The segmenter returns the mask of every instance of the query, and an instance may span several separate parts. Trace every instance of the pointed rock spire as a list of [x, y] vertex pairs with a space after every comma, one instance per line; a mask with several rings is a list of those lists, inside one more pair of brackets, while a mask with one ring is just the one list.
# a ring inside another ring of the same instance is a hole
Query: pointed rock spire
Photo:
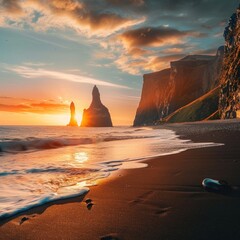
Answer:
[[70, 121], [68, 125], [69, 126], [78, 126], [76, 119], [75, 109], [75, 105], [73, 101], [72, 101], [70, 105], [70, 115], [71, 113]]
[[98, 89], [96, 85], [93, 87], [92, 94], [92, 101], [90, 106], [88, 109], [84, 109], [82, 121], [81, 126], [84, 127], [112, 127], [112, 123], [110, 114], [108, 110], [102, 103], [100, 98], [100, 94]]
[[103, 105], [100, 98], [100, 94], [98, 88], [97, 89], [96, 84], [93, 88], [92, 93], [92, 100], [91, 107], [96, 107], [94, 108], [98, 107], [101, 107]]

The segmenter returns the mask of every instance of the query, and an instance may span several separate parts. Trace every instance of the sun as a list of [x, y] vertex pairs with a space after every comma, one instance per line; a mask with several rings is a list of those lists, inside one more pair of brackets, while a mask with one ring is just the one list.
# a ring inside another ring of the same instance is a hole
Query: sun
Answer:
[[[65, 125], [69, 124], [70, 118], [70, 114], [68, 113], [69, 114], [65, 113], [67, 114], [57, 114], [50, 117], [48, 117], [52, 119], [49, 119], [52, 124], [50, 125], [54, 125], [67, 126]], [[79, 127], [81, 124], [82, 118], [82, 114], [80, 113], [76, 113], [75, 118], [77, 121]]]

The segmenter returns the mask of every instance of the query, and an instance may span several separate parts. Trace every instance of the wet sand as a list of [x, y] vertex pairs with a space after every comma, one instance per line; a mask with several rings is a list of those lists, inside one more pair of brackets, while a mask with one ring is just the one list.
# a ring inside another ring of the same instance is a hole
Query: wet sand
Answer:
[[[189, 150], [178, 154], [160, 157], [147, 161], [148, 168], [125, 170], [117, 173], [114, 177], [103, 180], [96, 186], [90, 188], [90, 192], [83, 199], [80, 197], [49, 204], [33, 209], [9, 219], [0, 222], [0, 239], [6, 240], [11, 239], [66, 239], [73, 240], [77, 239], [86, 240], [102, 239], [147, 240], [161, 240], [196, 239], [203, 240], [240, 239], [240, 125], [240, 121], [235, 120], [231, 121], [220, 121], [196, 123], [175, 124], [160, 126], [160, 128], [168, 128], [174, 130], [183, 138], [189, 138], [196, 142], [211, 142], [224, 143], [224, 146]], [[235, 188], [233, 192], [228, 194], [213, 193], [205, 191], [201, 185], [202, 180], [207, 177], [225, 180]], [[91, 208], [87, 209], [86, 199], [91, 199], [93, 204]]]

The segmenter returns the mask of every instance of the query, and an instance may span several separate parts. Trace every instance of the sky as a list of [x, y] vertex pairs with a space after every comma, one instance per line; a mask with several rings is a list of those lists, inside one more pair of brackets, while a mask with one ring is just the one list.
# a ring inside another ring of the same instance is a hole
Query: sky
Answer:
[[141, 96], [143, 74], [168, 68], [171, 61], [178, 60], [190, 54], [207, 54], [214, 55], [219, 46], [224, 45], [223, 32], [228, 20], [239, 4], [238, 0], [82, 0], [0, 0], [0, 125], [66, 125], [69, 120], [69, 106], [72, 100], [76, 104], [77, 118], [80, 124], [83, 109], [88, 108], [91, 102], [91, 92], [94, 85], [98, 86], [103, 104], [108, 107], [114, 125], [131, 125]]

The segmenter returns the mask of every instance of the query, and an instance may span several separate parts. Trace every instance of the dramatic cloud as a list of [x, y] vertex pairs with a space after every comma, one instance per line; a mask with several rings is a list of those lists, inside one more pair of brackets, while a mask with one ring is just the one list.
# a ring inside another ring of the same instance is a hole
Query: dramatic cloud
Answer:
[[160, 26], [160, 27], [155, 28], [151, 27], [147, 27], [135, 29], [133, 30], [129, 30], [125, 32], [119, 36], [120, 39], [126, 47], [140, 47], [144, 46], [153, 47], [159, 47], [159, 46], [175, 44], [183, 42], [183, 38], [190, 37], [202, 37], [207, 35], [199, 33], [192, 31], [181, 31], [173, 28], [165, 27]]
[[115, 84], [108, 82], [103, 81], [89, 77], [80, 75], [67, 73], [56, 71], [52, 71], [40, 68], [33, 68], [25, 66], [15, 66], [13, 67], [6, 67], [6, 69], [16, 73], [25, 78], [31, 78], [29, 79], [40, 78], [45, 78], [61, 80], [73, 82], [89, 84], [94, 85], [98, 85], [110, 87], [121, 88], [125, 88], [127, 89], [128, 87], [121, 85]]
[[[94, 6], [86, 3], [74, 0], [9, 0], [0, 0], [1, 17], [4, 21], [4, 26], [12, 25], [15, 26], [28, 26], [38, 30], [46, 30], [52, 28], [71, 28], [82, 34], [84, 33], [90, 35], [107, 36], [117, 31], [140, 23], [146, 20], [144, 17], [140, 18], [133, 18], [128, 16], [124, 16], [114, 12], [109, 9], [104, 10], [100, 8], [95, 11]], [[8, 14], [16, 15], [14, 17]]]
[[[213, 52], [207, 50], [216, 48], [223, 44], [223, 39], [222, 34], [228, 19], [239, 4], [239, 0], [213, 0], [209, 1], [205, 0], [175, 0], [174, 2], [166, 0], [61, 0], [0, 0], [0, 26], [5, 27], [12, 27], [20, 29], [29, 29], [37, 31], [68, 32], [74, 32], [74, 41], [78, 42], [78, 38], [86, 37], [89, 44], [93, 44], [93, 49], [103, 47], [104, 53], [97, 53], [94, 59], [97, 63], [91, 61], [92, 66], [98, 67], [103, 67], [110, 66], [106, 59], [111, 59], [111, 66], [115, 65], [118, 69], [131, 74], [141, 74], [147, 71], [160, 70], [168, 65], [166, 56], [182, 55]], [[14, 70], [25, 77], [36, 76], [36, 73], [41, 76], [56, 77], [63, 80], [63, 73], [57, 74], [45, 69], [34, 69], [35, 75], [28, 69], [19, 68]], [[40, 42], [47, 43], [65, 49], [65, 46], [53, 41], [43, 40], [29, 36], [28, 37]], [[69, 81], [86, 82], [90, 79], [80, 76], [68, 76]]]

